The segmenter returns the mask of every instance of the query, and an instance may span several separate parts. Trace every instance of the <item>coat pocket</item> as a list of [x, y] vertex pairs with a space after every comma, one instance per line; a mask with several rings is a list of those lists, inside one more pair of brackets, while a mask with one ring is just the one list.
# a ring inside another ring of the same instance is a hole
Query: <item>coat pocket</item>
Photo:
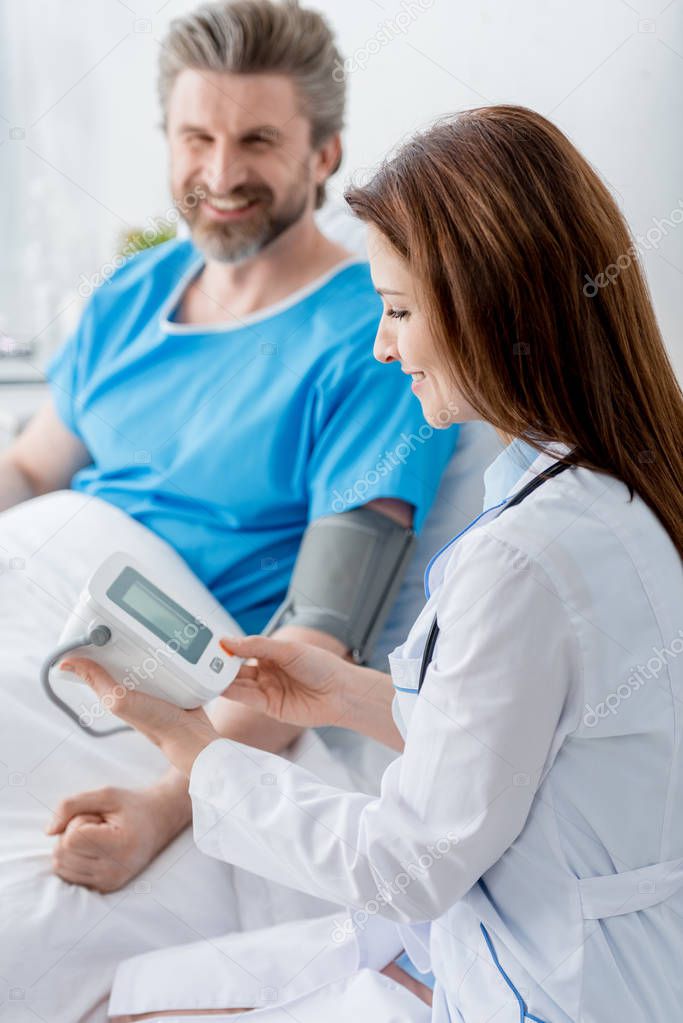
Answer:
[[578, 886], [584, 919], [591, 920], [604, 919], [649, 908], [667, 900], [683, 889], [683, 858], [613, 874], [579, 879]]

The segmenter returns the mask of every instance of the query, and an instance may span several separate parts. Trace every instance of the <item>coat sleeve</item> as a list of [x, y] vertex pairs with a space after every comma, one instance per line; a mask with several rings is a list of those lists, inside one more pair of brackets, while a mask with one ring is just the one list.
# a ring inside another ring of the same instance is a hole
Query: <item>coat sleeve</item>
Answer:
[[295, 888], [405, 924], [436, 919], [460, 898], [506, 851], [523, 828], [540, 781], [557, 750], [556, 732], [568, 694], [578, 672], [578, 657], [571, 616], [541, 566], [482, 529], [460, 543], [448, 567], [437, 611], [441, 631], [434, 658], [413, 713], [403, 754], [385, 771], [379, 797], [347, 792], [325, 785], [295, 763], [227, 740], [217, 740], [197, 757], [190, 781], [196, 843], [203, 851]]

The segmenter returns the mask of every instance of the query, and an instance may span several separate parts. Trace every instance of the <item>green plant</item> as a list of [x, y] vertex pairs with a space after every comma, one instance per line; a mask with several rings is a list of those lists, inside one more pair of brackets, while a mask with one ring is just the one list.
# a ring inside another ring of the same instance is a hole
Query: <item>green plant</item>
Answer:
[[157, 218], [149, 221], [147, 228], [133, 228], [122, 233], [120, 237], [118, 253], [127, 258], [142, 250], [149, 249], [157, 245], [175, 238], [176, 234], [176, 225], [163, 218]]

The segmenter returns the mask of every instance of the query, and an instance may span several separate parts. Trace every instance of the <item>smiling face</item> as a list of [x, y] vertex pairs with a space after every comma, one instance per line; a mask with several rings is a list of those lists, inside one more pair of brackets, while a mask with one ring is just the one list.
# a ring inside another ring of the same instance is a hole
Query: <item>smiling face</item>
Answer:
[[407, 264], [378, 229], [371, 224], [368, 227], [368, 249], [373, 282], [383, 301], [384, 309], [374, 344], [374, 357], [384, 363], [398, 361], [403, 372], [412, 377], [412, 389], [420, 400], [425, 418], [434, 428], [444, 428], [455, 423], [480, 418], [463, 398], [431, 336], [424, 308]]
[[[312, 147], [310, 122], [302, 113], [293, 81], [286, 76], [273, 74], [232, 74], [186, 69], [178, 75], [170, 95], [167, 114], [167, 130], [170, 152], [172, 194], [190, 227], [194, 242], [210, 259], [234, 263], [252, 257], [313, 209], [316, 185], [324, 181], [330, 171], [334, 141], [316, 152]], [[194, 192], [205, 197], [196, 202], [185, 200]]]

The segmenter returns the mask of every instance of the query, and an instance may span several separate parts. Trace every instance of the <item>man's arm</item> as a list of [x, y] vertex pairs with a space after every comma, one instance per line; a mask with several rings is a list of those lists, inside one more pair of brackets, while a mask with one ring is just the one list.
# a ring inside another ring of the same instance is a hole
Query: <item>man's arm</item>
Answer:
[[92, 460], [84, 444], [62, 423], [50, 399], [36, 414], [10, 446], [0, 453], [0, 511], [39, 495], [68, 487], [74, 474]]
[[[272, 752], [281, 752], [300, 734], [301, 728], [276, 721], [246, 707], [219, 699], [212, 706], [210, 716], [214, 725], [221, 735]], [[273, 633], [273, 638], [303, 642], [346, 656], [349, 652], [339, 639], [317, 629], [293, 625], [284, 625]], [[413, 506], [403, 501], [391, 498], [383, 498], [371, 502], [366, 506], [385, 515], [406, 528], [411, 528], [413, 519]]]

